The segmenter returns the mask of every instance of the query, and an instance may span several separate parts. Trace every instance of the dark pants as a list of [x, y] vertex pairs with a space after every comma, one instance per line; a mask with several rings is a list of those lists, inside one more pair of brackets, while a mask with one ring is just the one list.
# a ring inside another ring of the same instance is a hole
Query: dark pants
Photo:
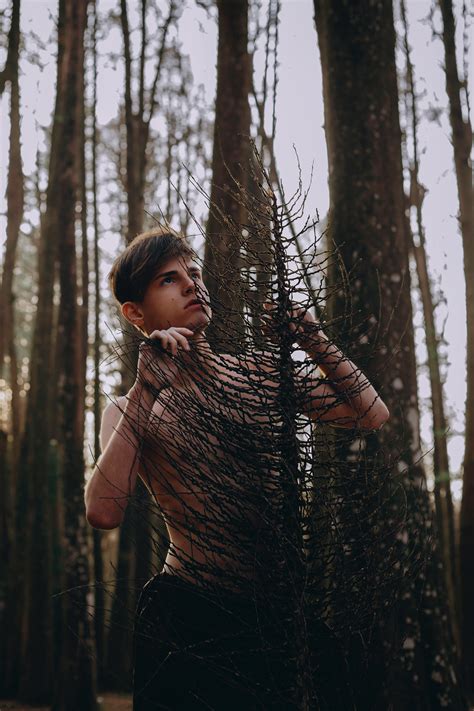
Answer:
[[[149, 711], [163, 709], [178, 711], [213, 709], [217, 711], [284, 711], [298, 708], [295, 701], [296, 667], [289, 651], [284, 620], [275, 618], [271, 610], [235, 593], [203, 590], [173, 575], [161, 573], [146, 584], [139, 601], [135, 629], [134, 711]], [[328, 629], [320, 624], [315, 632], [324, 649], [317, 663], [321, 684], [313, 708], [331, 711], [353, 710], [345, 679], [344, 662]]]

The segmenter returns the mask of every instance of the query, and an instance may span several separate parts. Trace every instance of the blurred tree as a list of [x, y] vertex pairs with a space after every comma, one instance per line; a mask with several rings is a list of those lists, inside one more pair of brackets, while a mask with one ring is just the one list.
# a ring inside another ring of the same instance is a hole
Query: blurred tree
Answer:
[[[100, 351], [102, 340], [100, 325], [101, 305], [100, 286], [101, 282], [100, 267], [99, 237], [98, 185], [97, 174], [98, 163], [97, 150], [98, 139], [97, 116], [97, 81], [98, 77], [97, 54], [98, 9], [95, 1], [94, 8], [93, 22], [90, 45], [93, 63], [92, 74], [93, 91], [91, 111], [92, 117], [91, 144], [92, 200], [93, 224], [93, 259], [94, 287], [94, 333], [93, 344], [94, 382], [93, 401], [94, 429], [93, 449], [95, 461], [100, 457], [100, 430], [102, 407], [100, 368]], [[94, 528], [93, 533], [93, 550], [94, 572], [94, 623], [97, 657], [97, 671], [99, 688], [101, 686], [103, 674], [102, 667], [105, 656], [105, 597], [102, 583], [104, 576], [104, 570], [102, 550], [102, 532]]]
[[[59, 3], [58, 38], [58, 78], [51, 147], [46, 208], [42, 222], [38, 268], [39, 278], [38, 301], [31, 357], [31, 379], [25, 432], [22, 443], [17, 508], [18, 535], [16, 539], [16, 552], [26, 563], [25, 575], [16, 580], [26, 591], [18, 606], [22, 612], [21, 636], [22, 658], [19, 696], [27, 702], [47, 702], [51, 700], [52, 685], [51, 534], [50, 530], [54, 517], [50, 499], [49, 485], [53, 459], [51, 383], [58, 380], [51, 370], [54, 337], [53, 300], [56, 258], [60, 263], [61, 305], [60, 329], [57, 336], [62, 346], [60, 401], [62, 436], [60, 441], [65, 507], [65, 536], [67, 541], [64, 559], [66, 586], [82, 588], [82, 606], [65, 602], [65, 614], [68, 624], [64, 629], [61, 654], [63, 667], [59, 679], [67, 679], [68, 688], [57, 695], [57, 708], [63, 708], [69, 693], [74, 701], [67, 708], [95, 709], [95, 692], [91, 674], [91, 643], [85, 594], [89, 582], [87, 540], [82, 497], [84, 466], [82, 450], [83, 440], [78, 373], [80, 367], [78, 346], [75, 268], [75, 212], [77, 184], [78, 86], [82, 68], [82, 44], [87, 2], [73, 3], [63, 0]], [[19, 531], [26, 531], [26, 538]]]
[[11, 23], [8, 38], [8, 52], [5, 66], [0, 75], [0, 95], [3, 94], [6, 84], [10, 85], [10, 124], [9, 155], [7, 185], [7, 222], [5, 250], [0, 291], [0, 376], [3, 372], [4, 358], [8, 354], [10, 362], [10, 372], [9, 377], [12, 389], [12, 433], [15, 443], [18, 439], [20, 423], [18, 396], [16, 353], [14, 342], [14, 308], [13, 277], [20, 227], [23, 215], [24, 192], [20, 137], [20, 102], [19, 79], [20, 11], [20, 0], [13, 0], [12, 5]]
[[[162, 16], [161, 10], [156, 14], [161, 24], [159, 45], [154, 55], [156, 59], [151, 88], [146, 87], [146, 66], [150, 39], [147, 29], [147, 13], [149, 6], [147, 0], [140, 0], [140, 48], [138, 64], [138, 85], [135, 98], [132, 91], [133, 63], [127, 0], [121, 0], [120, 20], [124, 46], [125, 80], [124, 102], [125, 106], [126, 158], [125, 182], [127, 202], [127, 241], [131, 241], [136, 235], [143, 231], [145, 212], [145, 193], [150, 145], [150, 124], [158, 108], [158, 89], [163, 67], [169, 55], [169, 31], [178, 16], [178, 1], [170, 0], [166, 16]], [[144, 510], [137, 517], [135, 505], [128, 506], [120, 532], [116, 585], [112, 609], [107, 647], [107, 663], [108, 685], [119, 690], [131, 688], [133, 614], [135, 609], [138, 579], [143, 584], [151, 576], [152, 541], [151, 536], [152, 528], [147, 506], [144, 502]], [[131, 388], [135, 375], [136, 353], [132, 350], [127, 359], [128, 366], [123, 371], [122, 391], [126, 392]], [[144, 486], [138, 481], [135, 497], [145, 502], [149, 496]], [[123, 322], [125, 337], [131, 333], [129, 325]]]
[[[404, 31], [403, 42], [406, 65], [405, 89], [404, 93], [406, 129], [403, 139], [406, 156], [408, 150], [406, 133], [410, 130], [412, 137], [411, 158], [407, 157], [410, 180], [410, 189], [407, 198], [408, 221], [407, 230], [410, 240], [410, 248], [415, 258], [419, 288], [423, 307], [431, 393], [431, 403], [434, 439], [433, 471], [437, 529], [440, 539], [440, 551], [442, 556], [453, 628], [457, 645], [459, 646], [459, 632], [458, 605], [456, 591], [456, 568], [457, 550], [455, 538], [454, 512], [451, 489], [447, 440], [447, 425], [444, 405], [443, 386], [441, 377], [439, 351], [440, 339], [436, 332], [435, 315], [435, 307], [427, 261], [425, 231], [423, 223], [422, 206], [425, 191], [419, 180], [418, 116], [417, 107], [417, 97], [408, 34], [407, 14], [404, 0], [400, 0], [401, 14]], [[416, 229], [413, 235], [409, 219], [409, 212], [414, 208]]]
[[[439, 0], [443, 23], [442, 37], [444, 46], [446, 87], [449, 103], [449, 115], [452, 133], [452, 141], [459, 202], [459, 222], [463, 245], [466, 298], [467, 333], [467, 392], [465, 412], [465, 445], [463, 467], [463, 487], [460, 529], [460, 551], [462, 614], [462, 643], [466, 682], [470, 693], [474, 697], [474, 611], [472, 603], [474, 595], [474, 571], [472, 563], [474, 559], [474, 255], [472, 169], [470, 162], [470, 157], [472, 142], [472, 132], [468, 91], [467, 74], [460, 82], [456, 59], [455, 24], [451, 0]], [[462, 94], [464, 93], [465, 118], [463, 117]]]
[[[274, 143], [276, 123], [276, 95], [278, 79], [277, 68], [280, 4], [277, 0], [271, 0], [268, 4], [265, 24], [260, 22], [261, 8], [259, 3], [251, 4], [249, 8], [250, 14], [249, 25], [253, 30], [249, 37], [250, 74], [251, 78], [249, 91], [255, 106], [255, 144], [259, 154], [258, 161], [253, 150], [250, 154], [247, 175], [247, 190], [257, 200], [264, 198], [261, 187], [264, 183], [260, 162], [264, 165], [269, 165], [269, 175], [273, 188], [279, 192], [282, 204], [285, 204], [281, 181], [279, 179], [274, 152]], [[252, 329], [254, 342], [260, 347], [264, 346], [264, 339], [261, 328], [261, 315], [264, 302], [270, 293], [271, 251], [271, 234], [270, 215], [266, 220], [261, 216], [257, 221], [250, 210], [247, 228], [249, 234], [245, 258], [247, 289], [247, 297], [252, 316]], [[255, 72], [253, 66], [253, 61], [260, 37], [264, 38], [264, 66], [260, 90], [257, 96], [255, 85]], [[268, 112], [269, 104], [272, 108], [271, 123], [271, 136], [266, 135], [265, 118]], [[294, 225], [290, 218], [288, 226], [296, 238]]]
[[[365, 456], [370, 458], [383, 445], [392, 450], [398, 441], [403, 451], [398, 463], [407, 500], [393, 499], [386, 509], [383, 525], [389, 530], [401, 519], [406, 504], [407, 514], [403, 530], [397, 534], [399, 565], [410, 568], [410, 559], [424, 556], [431, 523], [431, 505], [425, 487], [420, 447], [415, 354], [408, 260], [408, 240], [403, 187], [393, 14], [391, 1], [356, 3], [314, 0], [315, 15], [322, 64], [326, 138], [328, 147], [330, 202], [329, 234], [346, 268], [351, 264], [351, 279], [355, 286], [350, 295], [350, 311], [365, 315], [362, 323], [343, 316], [347, 311], [343, 290], [333, 295], [331, 307], [334, 315], [344, 320], [339, 337], [345, 342], [351, 341], [355, 359], [388, 404], [391, 416], [383, 431], [367, 442]], [[375, 634], [370, 643], [367, 667], [355, 643], [351, 664], [358, 705], [365, 710], [389, 707], [395, 711], [409, 709], [467, 708], [458, 685], [443, 586], [436, 547], [425, 568], [405, 579], [399, 598], [378, 642]], [[376, 350], [369, 340], [376, 333], [381, 343]], [[368, 590], [374, 584], [367, 580]]]
[[[88, 261], [84, 145], [84, 35], [87, 22], [88, 0], [76, 2], [64, 0], [65, 54], [66, 62], [60, 80], [64, 83], [64, 107], [61, 151], [60, 200], [58, 210], [58, 226], [61, 236], [58, 246], [60, 297], [58, 320], [59, 426], [59, 472], [64, 515], [64, 528], [62, 557], [65, 594], [62, 599], [63, 621], [59, 670], [53, 707], [54, 711], [91, 711], [96, 708], [95, 645], [90, 604], [90, 557], [89, 530], [85, 519], [83, 495], [84, 471], [85, 362], [87, 358]], [[76, 206], [81, 204], [82, 266], [78, 263], [76, 245]], [[78, 296], [82, 295], [80, 308]]]
[[225, 319], [228, 333], [229, 318], [233, 324], [233, 333], [243, 335], [244, 330], [241, 304], [238, 296], [242, 288], [240, 281], [240, 240], [236, 240], [232, 228], [239, 229], [247, 222], [244, 206], [238, 198], [239, 186], [245, 186], [250, 156], [249, 149], [250, 121], [249, 94], [251, 87], [251, 63], [248, 48], [248, 0], [236, 0], [232, 2], [218, 0], [218, 38], [217, 81], [212, 168], [211, 204], [207, 229], [203, 276], [210, 293], [214, 319], [206, 331], [210, 343], [218, 350], [223, 349], [231, 353], [238, 345], [238, 337], [231, 338], [231, 342], [224, 343], [220, 334]]
[[159, 217], [168, 219], [171, 224], [176, 225], [200, 253], [202, 234], [188, 234], [188, 227], [196, 220], [199, 224], [201, 216], [197, 211], [203, 209], [200, 193], [203, 185], [209, 180], [213, 122], [206, 99], [203, 85], [195, 86], [189, 57], [183, 55], [180, 45], [176, 40], [168, 50], [167, 60], [163, 66], [160, 93], [160, 115], [165, 117], [165, 130], [151, 130], [147, 185], [145, 192], [145, 201]]
[[[156, 55], [156, 64], [152, 86], [147, 90], [145, 83], [145, 67], [149, 43], [147, 32], [147, 0], [141, 0], [140, 6], [141, 24], [141, 38], [138, 77], [139, 77], [137, 94], [135, 103], [132, 94], [132, 57], [129, 24], [126, 0], [121, 0], [121, 23], [124, 45], [125, 71], [125, 119], [127, 140], [126, 145], [126, 177], [128, 209], [128, 241], [143, 230], [144, 214], [144, 195], [147, 170], [147, 152], [151, 121], [158, 107], [158, 86], [168, 47], [167, 38], [171, 25], [175, 22], [178, 11], [178, 4], [176, 0], [170, 0], [167, 15], [162, 22], [159, 45]], [[137, 107], [134, 112], [134, 103]]]
[[[9, 369], [8, 378], [11, 390], [10, 418], [11, 426], [10, 437], [0, 429], [1, 445], [1, 459], [2, 495], [0, 499], [0, 518], [2, 533], [2, 540], [0, 546], [2, 565], [0, 577], [0, 607], [4, 611], [9, 583], [7, 577], [13, 549], [14, 530], [12, 513], [16, 484], [17, 457], [20, 432], [20, 409], [18, 377], [17, 351], [14, 339], [14, 299], [13, 282], [17, 248], [24, 205], [24, 185], [20, 139], [20, 97], [19, 84], [20, 0], [13, 0], [8, 38], [8, 52], [4, 69], [0, 73], [0, 97], [8, 84], [10, 88], [10, 127], [8, 167], [6, 197], [7, 203], [7, 213], [6, 238], [0, 288], [0, 379], [4, 374], [5, 355], [8, 355]], [[0, 615], [0, 655], [4, 660], [8, 654], [6, 643], [8, 639], [6, 615], [3, 611]], [[2, 665], [0, 676], [0, 688], [9, 687], [6, 676], [6, 666]]]

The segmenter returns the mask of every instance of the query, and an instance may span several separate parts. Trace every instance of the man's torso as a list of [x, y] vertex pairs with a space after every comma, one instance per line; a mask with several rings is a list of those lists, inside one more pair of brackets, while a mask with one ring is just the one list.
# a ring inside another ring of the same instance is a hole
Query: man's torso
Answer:
[[170, 549], [163, 569], [194, 581], [201, 576], [207, 579], [221, 578], [228, 571], [234, 581], [229, 587], [238, 587], [239, 578], [251, 579], [258, 576], [258, 566], [263, 565], [273, 508], [277, 505], [278, 485], [274, 431], [278, 424], [277, 403], [278, 389], [276, 375], [256, 368], [254, 361], [240, 360], [231, 356], [219, 356], [212, 375], [188, 373], [183, 380], [163, 389], [155, 401], [150, 418], [139, 472], [141, 477], [157, 501], [166, 521], [170, 540]]

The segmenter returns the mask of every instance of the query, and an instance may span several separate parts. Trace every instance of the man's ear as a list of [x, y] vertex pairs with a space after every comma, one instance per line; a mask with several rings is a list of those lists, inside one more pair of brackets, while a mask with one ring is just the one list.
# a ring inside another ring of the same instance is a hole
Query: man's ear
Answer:
[[144, 326], [144, 316], [139, 303], [128, 301], [121, 305], [121, 310], [122, 314], [127, 321], [140, 330], [143, 330]]

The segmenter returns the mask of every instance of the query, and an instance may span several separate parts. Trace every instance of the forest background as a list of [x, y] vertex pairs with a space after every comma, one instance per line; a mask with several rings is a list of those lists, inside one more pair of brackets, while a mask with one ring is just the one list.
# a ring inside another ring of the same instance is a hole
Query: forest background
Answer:
[[[188, 177], [186, 167], [216, 202], [213, 186], [225, 184], [224, 161], [237, 176], [242, 169], [235, 157], [246, 154], [241, 135], [252, 135], [272, 172], [290, 195], [298, 183], [298, 155], [305, 185], [312, 179], [306, 206], [322, 215], [318, 233], [324, 233], [330, 208], [329, 234], [340, 246], [347, 240], [346, 267], [351, 268], [352, 246], [364, 247], [366, 277], [390, 264], [394, 283], [405, 259], [408, 266], [413, 360], [416, 376], [409, 386], [395, 369], [380, 385], [397, 398], [390, 410], [417, 410], [404, 432], [407, 443], [422, 435], [423, 466], [435, 515], [445, 581], [435, 594], [446, 596], [449, 624], [437, 626], [429, 644], [444, 656], [440, 666], [454, 671], [454, 683], [424, 651], [423, 624], [400, 657], [404, 674], [397, 689], [382, 690], [402, 708], [407, 695], [432, 708], [463, 707], [458, 690], [469, 693], [473, 680], [474, 615], [464, 600], [472, 600], [474, 536], [472, 398], [472, 249], [471, 187], [466, 188], [471, 137], [468, 84], [470, 16], [465, 2], [352, 3], [290, 2], [111, 3], [4, 2], [0, 62], [1, 115], [0, 236], [3, 246], [1, 305], [1, 481], [2, 571], [0, 575], [2, 641], [0, 695], [61, 708], [95, 708], [98, 688], [126, 691], [130, 684], [130, 657], [116, 652], [130, 646], [130, 631], [115, 601], [131, 593], [90, 587], [92, 580], [115, 580], [120, 564], [130, 579], [139, 573], [131, 545], [119, 532], [92, 532], [85, 523], [81, 491], [98, 448], [98, 421], [107, 396], [124, 391], [126, 372], [111, 356], [120, 326], [105, 282], [109, 265], [128, 239], [163, 216], [186, 233], [204, 258], [205, 239], [193, 226], [179, 193], [209, 234], [207, 203]], [[396, 219], [410, 237], [394, 251], [385, 232], [393, 223], [374, 224], [361, 208], [365, 198], [353, 184], [362, 184], [382, 206], [401, 188], [406, 196]], [[398, 179], [395, 168], [383, 185], [336, 157], [358, 148], [375, 162], [380, 132], [404, 166]], [[378, 93], [393, 105], [375, 121], [378, 103], [369, 104], [360, 90], [373, 72], [389, 72], [393, 64], [399, 81]], [[359, 91], [352, 95], [353, 116], [336, 96], [345, 86], [330, 77], [337, 63], [348, 68]], [[83, 584], [90, 594], [81, 606], [52, 594]], [[381, 69], [375, 70], [364, 49], [369, 43]], [[342, 56], [342, 39], [353, 49], [352, 60]], [[337, 219], [333, 206], [342, 202], [346, 222]], [[404, 337], [394, 326], [387, 347]], [[77, 634], [80, 629], [82, 659], [78, 665]], [[222, 153], [216, 150], [215, 127], [219, 130]], [[370, 121], [372, 133], [357, 129]], [[90, 590], [96, 594], [92, 619]], [[378, 312], [372, 292], [370, 308]]]

